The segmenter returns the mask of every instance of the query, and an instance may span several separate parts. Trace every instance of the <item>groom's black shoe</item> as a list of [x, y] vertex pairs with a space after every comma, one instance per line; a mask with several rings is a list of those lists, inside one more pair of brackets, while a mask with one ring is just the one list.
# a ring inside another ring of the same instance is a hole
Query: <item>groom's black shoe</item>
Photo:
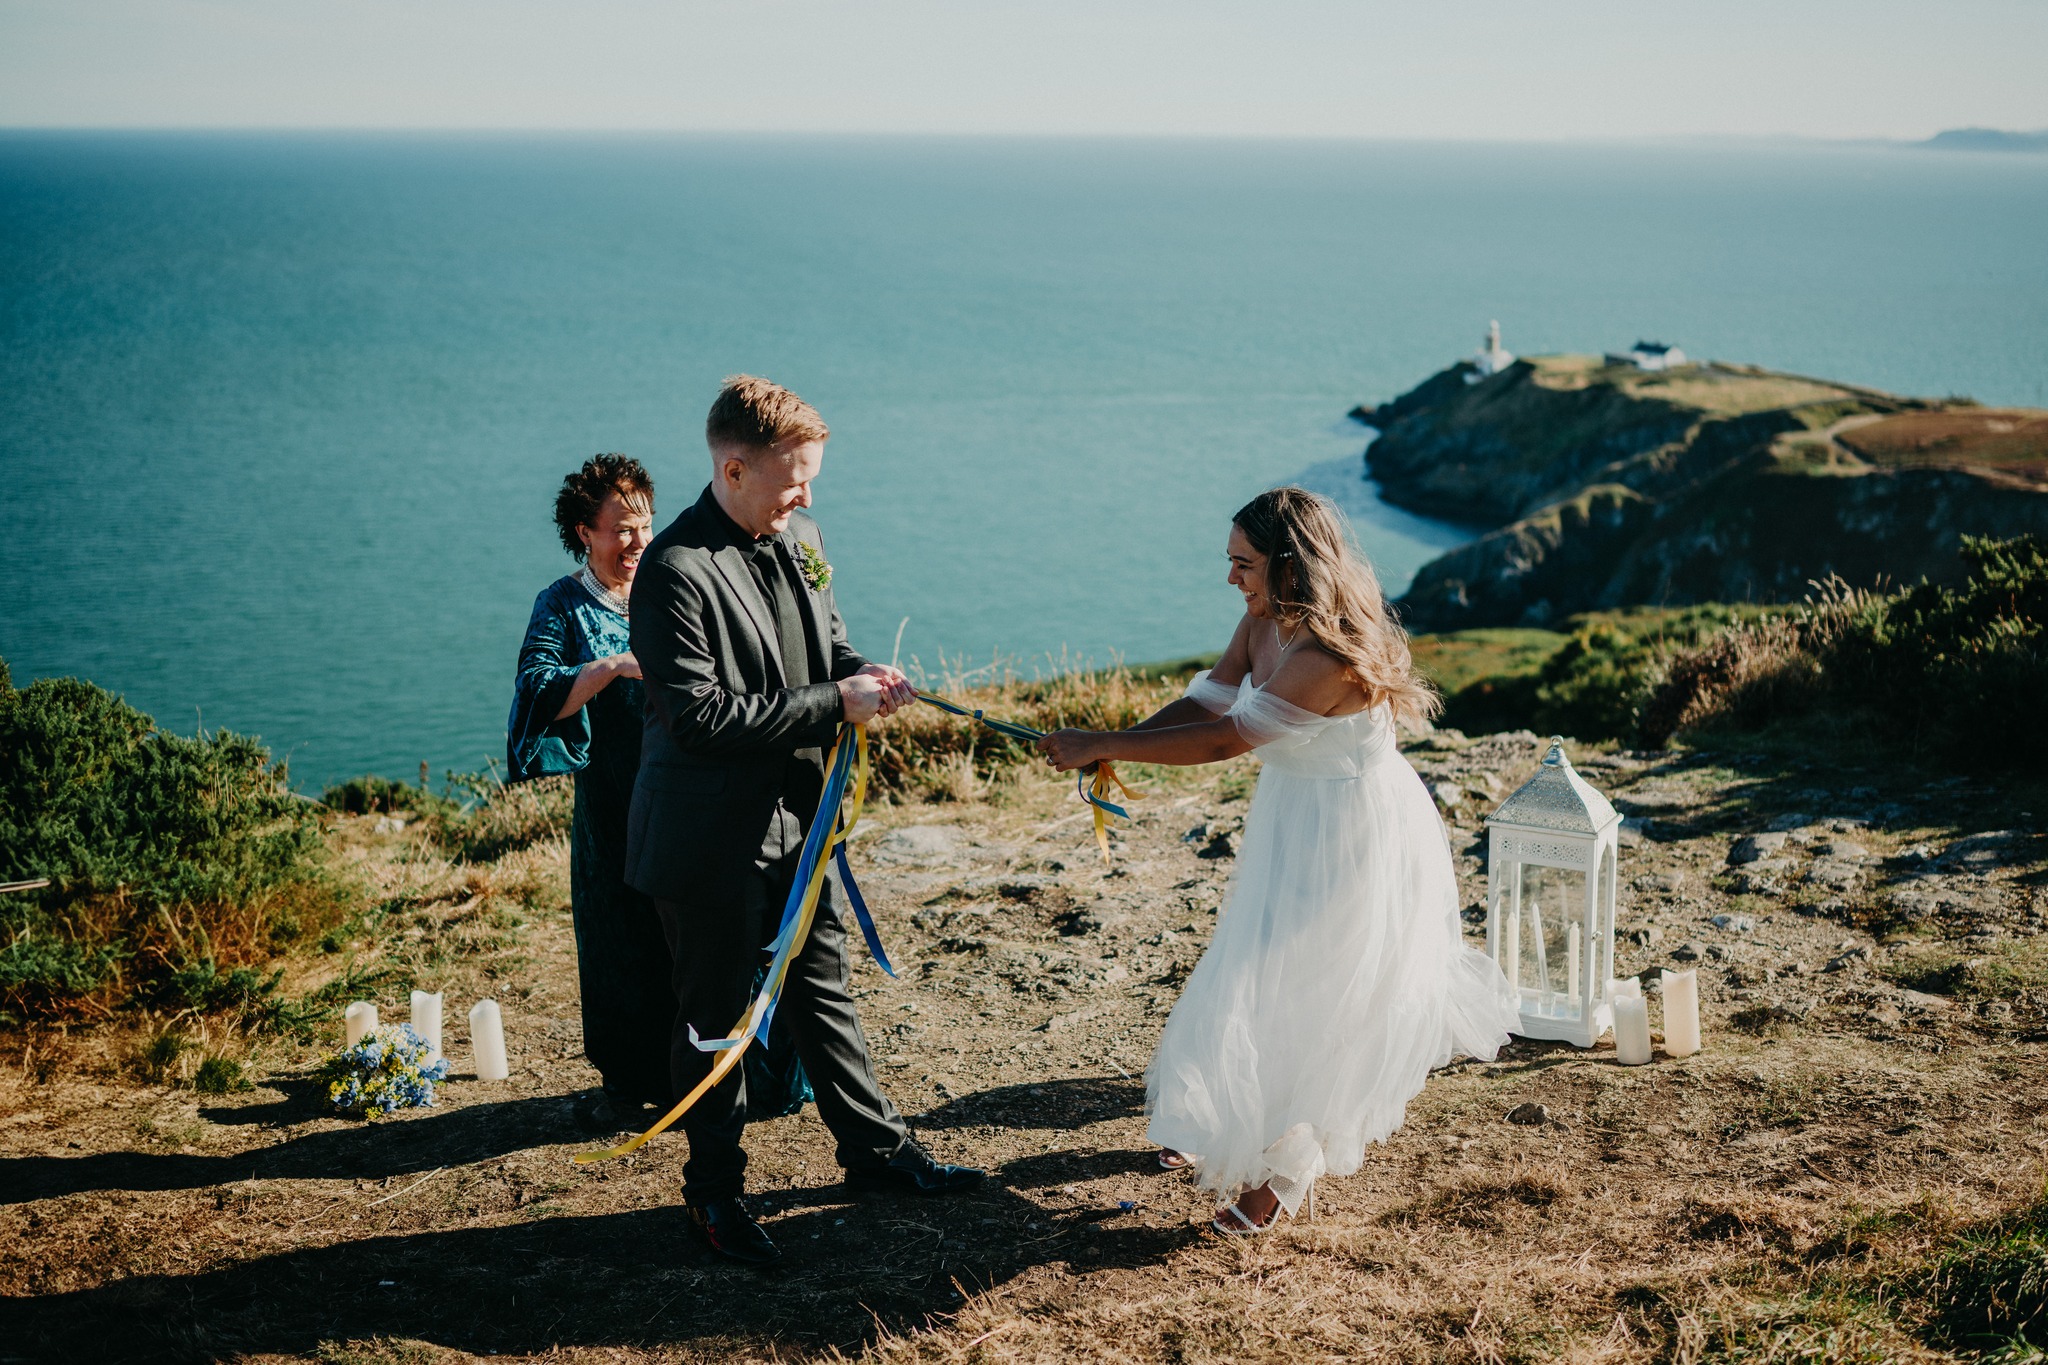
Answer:
[[712, 1250], [725, 1258], [750, 1266], [767, 1266], [781, 1260], [781, 1253], [762, 1227], [753, 1218], [740, 1197], [735, 1196], [699, 1205], [688, 1205], [687, 1210], [693, 1225]]
[[939, 1163], [914, 1142], [905, 1142], [895, 1155], [880, 1166], [848, 1170], [846, 1184], [854, 1190], [876, 1190], [925, 1195], [951, 1194], [979, 1186], [987, 1176], [982, 1169]]
[[573, 1111], [576, 1122], [584, 1131], [597, 1135], [604, 1135], [645, 1126], [653, 1116], [650, 1106], [606, 1085], [600, 1090], [577, 1101]]

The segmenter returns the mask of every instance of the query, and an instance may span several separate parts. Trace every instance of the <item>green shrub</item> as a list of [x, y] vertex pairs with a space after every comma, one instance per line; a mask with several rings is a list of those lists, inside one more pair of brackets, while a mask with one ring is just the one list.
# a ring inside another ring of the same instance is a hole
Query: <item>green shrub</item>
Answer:
[[149, 984], [152, 1003], [171, 1008], [209, 1012], [227, 1008], [252, 1006], [264, 1000], [275, 992], [282, 978], [282, 968], [267, 976], [249, 967], [236, 967], [223, 973], [211, 957], [205, 957]]
[[138, 1048], [134, 1058], [136, 1070], [147, 1080], [160, 1083], [173, 1079], [173, 1074], [184, 1055], [192, 1046], [191, 1040], [181, 1031], [175, 1028], [166, 1028], [152, 1036]]
[[30, 913], [10, 917], [10, 922], [21, 922], [14, 939], [0, 949], [0, 998], [14, 1006], [90, 996], [112, 980], [116, 965], [127, 953], [111, 943], [89, 946], [55, 937], [35, 937]]
[[375, 775], [353, 778], [324, 792], [322, 802], [337, 813], [361, 815], [402, 811], [419, 818], [415, 826], [450, 856], [462, 862], [486, 862], [547, 839], [565, 836], [574, 814], [574, 780], [565, 775], [506, 785], [494, 770], [445, 774], [445, 791], [437, 793], [427, 788], [424, 764], [420, 786]]
[[1856, 592], [1834, 584], [1790, 615], [1737, 625], [1671, 660], [1662, 681], [1643, 706], [1643, 737], [1655, 744], [1680, 731], [1751, 730], [1821, 711], [1868, 713], [1875, 733], [1901, 738], [1914, 747], [1971, 766], [2038, 766], [2048, 758], [2048, 735], [2034, 721], [2048, 687], [2048, 539], [2030, 535], [2005, 541], [1965, 538], [1961, 549], [1968, 575], [1960, 586], [1924, 584], [1892, 594]]
[[126, 986], [131, 998], [213, 1008], [261, 995], [264, 984], [240, 968], [275, 951], [274, 928], [334, 917], [338, 895], [323, 873], [324, 849], [316, 808], [293, 795], [260, 742], [224, 731], [187, 739], [161, 731], [149, 717], [92, 684], [73, 679], [42, 680], [16, 690], [0, 662], [0, 878], [50, 878], [48, 888], [0, 897], [0, 1015], [19, 1018], [66, 1013], [93, 1001], [104, 1007]]
[[[1682, 609], [1635, 609], [1570, 617], [1562, 644], [1544, 651], [1519, 638], [1508, 642], [1515, 652], [1504, 669], [1467, 682], [1449, 695], [1439, 723], [1473, 733], [1525, 728], [1588, 740], [1636, 741], [1642, 709], [1660, 685], [1668, 659], [1757, 611], [1751, 608], [1710, 604]], [[1463, 635], [1507, 636], [1509, 632], [1460, 632], [1441, 641], [1429, 636], [1418, 641], [1418, 658], [1448, 652]]]
[[492, 861], [512, 851], [567, 834], [574, 812], [574, 779], [566, 774], [507, 785], [488, 773], [448, 774], [450, 789], [468, 796], [464, 803], [447, 800], [447, 809], [432, 818], [429, 828], [435, 839], [452, 858], [471, 863]]
[[204, 1059], [193, 1076], [192, 1088], [200, 1093], [220, 1095], [251, 1090], [254, 1086], [245, 1076], [244, 1063], [239, 1060], [216, 1055]]

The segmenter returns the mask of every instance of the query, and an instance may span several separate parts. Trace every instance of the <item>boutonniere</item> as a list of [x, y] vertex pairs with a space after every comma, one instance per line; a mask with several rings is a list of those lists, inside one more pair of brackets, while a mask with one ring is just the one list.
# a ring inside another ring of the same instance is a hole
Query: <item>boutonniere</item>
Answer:
[[797, 560], [804, 579], [813, 591], [822, 592], [829, 586], [833, 575], [832, 567], [820, 552], [808, 543], [798, 539], [794, 541]]

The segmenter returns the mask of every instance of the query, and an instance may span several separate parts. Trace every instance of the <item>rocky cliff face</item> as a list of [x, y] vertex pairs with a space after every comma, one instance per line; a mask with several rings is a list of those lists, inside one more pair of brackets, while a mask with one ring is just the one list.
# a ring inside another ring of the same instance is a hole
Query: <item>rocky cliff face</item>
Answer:
[[[1539, 623], [1576, 612], [1644, 603], [1795, 600], [1832, 574], [1856, 585], [1960, 578], [1960, 537], [2048, 531], [2048, 439], [2041, 415], [1927, 402], [1744, 367], [1699, 364], [1656, 375], [1565, 356], [1525, 361], [1475, 384], [1457, 366], [1391, 403], [1358, 415], [1383, 429], [1367, 460], [1387, 499], [1419, 511], [1503, 524], [1422, 568], [1400, 606], [1414, 631]], [[1916, 435], [1938, 415], [1943, 436], [1932, 444]], [[1894, 426], [1917, 439], [1886, 442]]]

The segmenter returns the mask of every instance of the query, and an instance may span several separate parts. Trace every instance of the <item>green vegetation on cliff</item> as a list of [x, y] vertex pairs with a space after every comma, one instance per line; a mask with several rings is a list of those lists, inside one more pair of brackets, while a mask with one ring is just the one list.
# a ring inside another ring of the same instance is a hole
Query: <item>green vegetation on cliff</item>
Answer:
[[1455, 366], [1389, 404], [1357, 414], [1383, 432], [1368, 452], [1370, 470], [1391, 502], [1456, 519], [1510, 522], [1570, 496], [1592, 482], [1612, 483], [1653, 495], [1675, 478], [1688, 478], [1689, 449], [1708, 427], [1766, 414], [1809, 413], [1759, 424], [1772, 431], [1840, 420], [1891, 400], [1872, 392], [1741, 366], [1706, 364], [1652, 372], [1583, 355], [1524, 358], [1495, 375], [1469, 383], [1470, 367]]
[[2025, 536], [2002, 542], [1968, 538], [1961, 549], [1968, 575], [1959, 586], [1927, 583], [1891, 594], [1835, 588], [1796, 610], [1736, 625], [1702, 646], [1673, 656], [1639, 714], [1640, 739], [1656, 745], [1673, 733], [1753, 732], [1780, 723], [1824, 715], [1837, 725], [1862, 723], [1872, 741], [1903, 745], [1953, 764], [1974, 768], [2039, 768], [2048, 761], [2048, 735], [2037, 722], [2048, 689], [2048, 537]]
[[1639, 608], [1582, 614], [1566, 620], [1560, 630], [1488, 628], [1414, 637], [1413, 650], [1417, 665], [1441, 689], [1446, 703], [1439, 723], [1471, 734], [1516, 729], [1566, 734], [1579, 739], [1637, 742], [1639, 711], [1661, 681], [1667, 660], [1760, 613], [1758, 609], [1713, 604], [1681, 609]]
[[1960, 585], [1926, 583], [1892, 593], [1861, 591], [1836, 583], [1796, 607], [1706, 604], [1680, 609], [1638, 608], [1574, 616], [1560, 630], [1481, 629], [1415, 637], [1415, 658], [1446, 694], [1443, 723], [1472, 733], [1518, 727], [1658, 749], [1677, 736], [1700, 740], [1782, 729], [1812, 735], [1817, 727], [1867, 744], [1972, 768], [2021, 768], [2048, 764], [2048, 740], [2032, 719], [2048, 689], [2048, 537], [2024, 536], [2001, 542], [1969, 537], [1960, 551], [1967, 571]]
[[19, 880], [49, 878], [49, 887], [0, 896], [0, 1015], [101, 1012], [117, 993], [207, 1007], [260, 995], [261, 981], [250, 968], [282, 944], [321, 927], [340, 912], [339, 895], [326, 879], [318, 810], [294, 796], [258, 740], [221, 731], [187, 739], [159, 730], [151, 718], [89, 683], [73, 679], [44, 679], [17, 691], [0, 662], [0, 877]]

